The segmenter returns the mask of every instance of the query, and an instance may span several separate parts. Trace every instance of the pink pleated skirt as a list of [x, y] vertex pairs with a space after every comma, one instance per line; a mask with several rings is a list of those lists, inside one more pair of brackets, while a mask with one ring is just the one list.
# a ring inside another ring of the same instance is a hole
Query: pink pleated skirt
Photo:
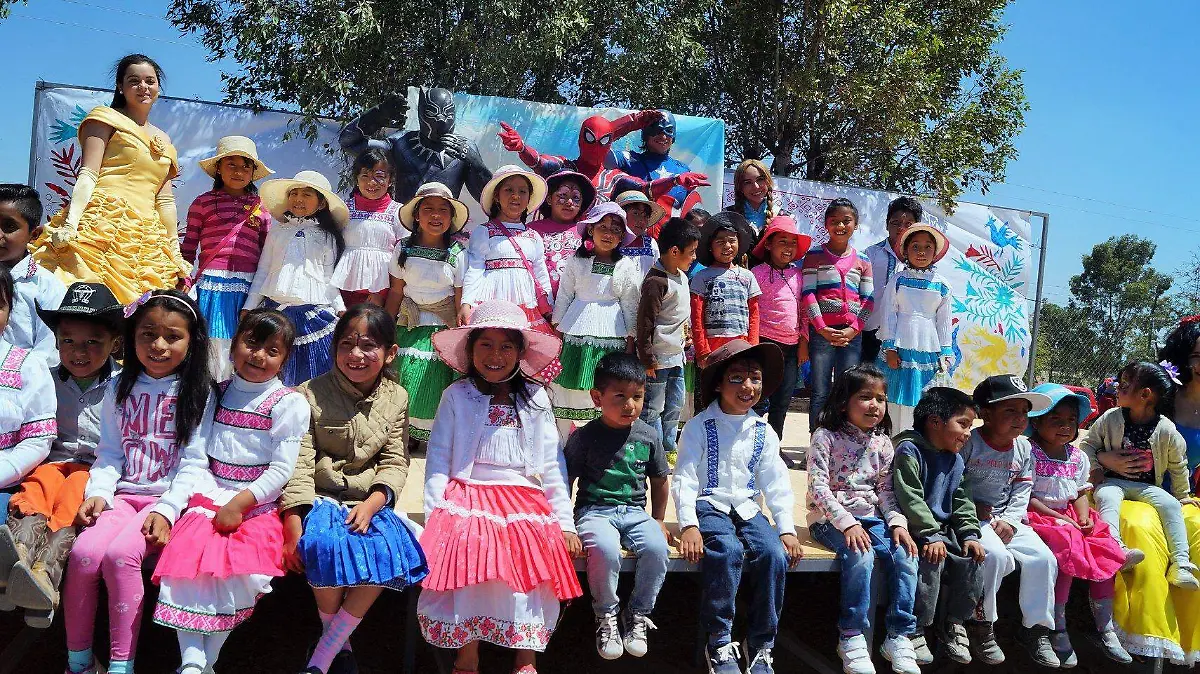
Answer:
[[248, 512], [239, 528], [228, 534], [217, 532], [213, 526], [213, 519], [220, 507], [206, 496], [197, 494], [190, 499], [187, 510], [172, 529], [170, 541], [164, 549], [152, 576], [155, 582], [165, 577], [190, 578], [209, 576], [216, 578], [260, 574], [276, 577], [284, 575], [282, 564], [283, 528], [274, 503], [259, 506]]
[[[1089, 515], [1095, 527], [1090, 535], [1086, 535], [1079, 529], [1063, 521], [1029, 510], [1028, 515], [1029, 524], [1048, 546], [1057, 560], [1059, 571], [1075, 578], [1091, 581], [1104, 581], [1113, 578], [1125, 562], [1125, 554], [1120, 545], [1112, 536], [1108, 526], [1100, 517], [1099, 513], [1092, 508]], [[1074, 508], [1069, 507], [1061, 511], [1077, 523], [1078, 518]]]
[[549, 584], [558, 600], [565, 601], [581, 596], [582, 590], [563, 538], [563, 532], [542, 490], [525, 486], [469, 483], [457, 480], [449, 482], [442, 500], [430, 515], [420, 541], [427, 557], [430, 572], [421, 585], [426, 591], [452, 591], [497, 580], [502, 581], [516, 593], [529, 593], [543, 584]]

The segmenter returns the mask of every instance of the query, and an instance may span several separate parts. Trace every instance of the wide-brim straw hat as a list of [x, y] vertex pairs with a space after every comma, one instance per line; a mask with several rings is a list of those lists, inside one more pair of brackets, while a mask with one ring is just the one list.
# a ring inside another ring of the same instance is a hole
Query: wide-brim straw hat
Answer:
[[697, 252], [697, 256], [700, 263], [706, 266], [710, 266], [714, 260], [711, 248], [712, 239], [719, 230], [726, 229], [732, 229], [737, 233], [738, 243], [738, 250], [734, 257], [735, 261], [743, 255], [750, 252], [755, 236], [754, 230], [743, 215], [726, 210], [714, 214], [707, 220], [701, 230], [701, 237]]
[[517, 175], [522, 176], [528, 180], [531, 186], [530, 200], [525, 211], [530, 214], [535, 213], [545, 200], [548, 192], [547, 182], [540, 176], [529, 170], [516, 165], [506, 165], [499, 168], [484, 187], [480, 195], [479, 203], [485, 214], [490, 216], [495, 191], [501, 182], [510, 177]]
[[546, 178], [548, 194], [553, 194], [564, 181], [573, 180], [578, 184], [581, 192], [582, 202], [580, 213], [585, 213], [595, 202], [597, 195], [596, 186], [583, 174], [573, 171], [563, 170]]
[[451, 204], [453, 211], [452, 223], [449, 229], [451, 233], [458, 232], [464, 227], [469, 216], [469, 209], [464, 203], [455, 198], [450, 189], [445, 185], [439, 182], [430, 182], [420, 186], [414, 196], [400, 208], [400, 217], [402, 225], [412, 233], [418, 207], [421, 201], [428, 197], [436, 197], [446, 200]]
[[899, 250], [893, 250], [899, 259], [905, 260], [904, 249], [909, 238], [917, 233], [926, 232], [930, 234], [934, 240], [935, 244], [934, 264], [939, 261], [948, 253], [949, 245], [948, 239], [945, 234], [933, 226], [923, 223], [916, 223], [905, 229], [899, 241]]
[[606, 201], [594, 205], [577, 224], [577, 231], [584, 240], [590, 240], [587, 231], [588, 227], [598, 223], [606, 216], [615, 216], [625, 228], [625, 234], [622, 238], [621, 246], [628, 246], [636, 237], [628, 228], [624, 209], [614, 202]]
[[292, 178], [268, 180], [260, 187], [260, 195], [262, 202], [276, 219], [282, 220], [287, 209], [287, 194], [291, 189], [307, 187], [316, 190], [326, 201], [330, 211], [337, 223], [343, 228], [349, 223], [349, 210], [344, 201], [332, 190], [330, 181], [318, 171], [306, 170], [298, 173]]
[[218, 140], [214, 156], [200, 160], [198, 164], [203, 171], [211, 177], [217, 177], [217, 167], [221, 159], [230, 156], [237, 156], [246, 158], [252, 161], [254, 165], [254, 171], [251, 181], [256, 182], [275, 173], [258, 158], [256, 146], [250, 138], [243, 136], [225, 136]]
[[796, 260], [802, 259], [809, 249], [812, 241], [811, 236], [800, 232], [798, 224], [792, 216], [780, 215], [772, 218], [752, 252], [753, 257], [763, 260], [767, 258], [768, 253], [766, 247], [768, 239], [775, 233], [784, 233], [796, 237], [797, 241]]
[[784, 357], [779, 347], [766, 341], [754, 346], [742, 339], [734, 339], [711, 352], [705, 367], [700, 372], [700, 390], [702, 406], [706, 407], [718, 398], [715, 392], [718, 377], [724, 373], [727, 364], [736, 358], [752, 358], [761, 364], [763, 380], [761, 399], [767, 398], [778, 388], [782, 381], [784, 368]]
[[663, 219], [666, 215], [666, 210], [658, 203], [649, 199], [644, 193], [634, 190], [630, 190], [622, 193], [616, 197], [615, 202], [623, 208], [638, 204], [644, 204], [650, 208], [650, 214], [648, 222], [651, 226]]
[[516, 330], [522, 334], [526, 346], [520, 356], [519, 366], [526, 376], [534, 377], [547, 368], [559, 355], [563, 342], [557, 337], [531, 328], [525, 312], [519, 305], [503, 300], [488, 300], [474, 307], [467, 325], [439, 331], [432, 336], [432, 343], [441, 360], [454, 370], [464, 374], [468, 373], [471, 356], [467, 350], [468, 338], [472, 331], [490, 328]]

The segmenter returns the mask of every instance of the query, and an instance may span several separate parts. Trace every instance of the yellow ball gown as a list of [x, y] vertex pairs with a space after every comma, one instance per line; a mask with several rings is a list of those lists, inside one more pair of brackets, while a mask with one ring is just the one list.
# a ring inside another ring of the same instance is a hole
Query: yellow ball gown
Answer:
[[79, 127], [94, 119], [111, 127], [114, 131], [106, 146], [95, 189], [80, 219], [77, 238], [58, 248], [51, 244], [50, 233], [64, 225], [67, 212], [65, 207], [52, 217], [40, 237], [29, 245], [36, 262], [52, 272], [66, 285], [76, 281], [100, 282], [107, 285], [121, 303], [130, 303], [147, 290], [172, 288], [190, 273], [190, 267], [178, 253], [178, 244], [161, 221], [154, 200], [165, 181], [178, 173], [176, 149], [160, 134], [150, 135], [125, 115], [108, 106], [98, 106], [89, 113]]

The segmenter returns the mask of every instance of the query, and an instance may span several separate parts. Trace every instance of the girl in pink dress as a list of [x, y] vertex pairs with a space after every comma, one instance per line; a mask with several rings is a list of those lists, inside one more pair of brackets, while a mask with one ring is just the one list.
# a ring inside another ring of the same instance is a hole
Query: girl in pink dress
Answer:
[[1088, 495], [1092, 488], [1089, 481], [1090, 463], [1085, 453], [1071, 444], [1078, 431], [1079, 421], [1090, 414], [1091, 407], [1088, 399], [1060, 385], [1047, 383], [1036, 387], [1033, 391], [1049, 395], [1054, 403], [1046, 411], [1030, 414], [1030, 437], [1035, 468], [1034, 482], [1028, 513], [1029, 524], [1053, 552], [1058, 564], [1054, 612], [1055, 628], [1050, 639], [1062, 667], [1073, 667], [1077, 660], [1066, 631], [1065, 610], [1072, 580], [1076, 578], [1090, 581], [1091, 604], [1102, 650], [1113, 660], [1124, 663], [1133, 661], [1117, 637], [1113, 620], [1114, 577], [1125, 562], [1125, 554], [1097, 512], [1090, 507]]
[[561, 267], [576, 251], [582, 242], [582, 238], [578, 231], [577, 224], [595, 201], [596, 189], [586, 177], [579, 173], [568, 171], [562, 171], [551, 176], [546, 180], [548, 187], [548, 197], [539, 210], [541, 218], [530, 223], [528, 228], [541, 234], [545, 251], [545, 260], [554, 296], [557, 296]]

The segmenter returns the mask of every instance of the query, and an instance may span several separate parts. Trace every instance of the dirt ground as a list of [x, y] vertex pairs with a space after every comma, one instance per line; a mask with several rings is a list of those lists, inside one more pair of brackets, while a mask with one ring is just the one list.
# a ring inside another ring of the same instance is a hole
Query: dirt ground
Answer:
[[[594, 650], [593, 621], [587, 596], [569, 605], [547, 652], [538, 660], [541, 674], [695, 674], [706, 671], [703, 664], [693, 665], [697, 631], [698, 576], [675, 574], [668, 577], [653, 617], [658, 629], [651, 632], [649, 655], [642, 659], [626, 657], [610, 662], [602, 661]], [[301, 577], [291, 576], [276, 581], [276, 591], [263, 598], [254, 616], [231, 636], [216, 668], [219, 674], [293, 674], [302, 670], [307, 650], [320, 633], [314, 603]], [[781, 638], [782, 644], [802, 643], [839, 669], [835, 649], [838, 594], [837, 574], [789, 574]], [[399, 674], [403, 658], [406, 603], [404, 595], [389, 592], [377, 603], [351, 639], [363, 674]], [[1001, 621], [997, 628], [1000, 644], [1009, 656], [1005, 665], [960, 667], [940, 660], [925, 668], [925, 673], [1004, 674], [1037, 669], [1014, 639], [1016, 607], [1014, 577], [1001, 590]], [[1069, 614], [1080, 665], [1074, 671], [1082, 674], [1151, 671], [1147, 666], [1123, 668], [1106, 661], [1084, 636], [1092, 629], [1082, 585], [1073, 596]], [[65, 636], [60, 618], [40, 639], [21, 662], [0, 661], [0, 670], [32, 674], [59, 674], [65, 668]], [[179, 658], [174, 632], [144, 620], [136, 667], [137, 673], [166, 674], [178, 666]], [[786, 647], [775, 649], [775, 670], [781, 674], [816, 672]], [[484, 648], [483, 674], [502, 674], [511, 671], [511, 655], [498, 649]], [[8, 644], [23, 625], [19, 613], [0, 614], [0, 644]], [[416, 672], [438, 672], [433, 650], [421, 643], [416, 653]], [[102, 616], [97, 627], [97, 643], [103, 643], [107, 627]], [[622, 580], [622, 596], [626, 596], [632, 579], [627, 573]], [[886, 662], [877, 656], [876, 664], [881, 674], [890, 671]], [[1167, 672], [1187, 671], [1169, 666]], [[147, 594], [147, 606], [154, 595]]]

